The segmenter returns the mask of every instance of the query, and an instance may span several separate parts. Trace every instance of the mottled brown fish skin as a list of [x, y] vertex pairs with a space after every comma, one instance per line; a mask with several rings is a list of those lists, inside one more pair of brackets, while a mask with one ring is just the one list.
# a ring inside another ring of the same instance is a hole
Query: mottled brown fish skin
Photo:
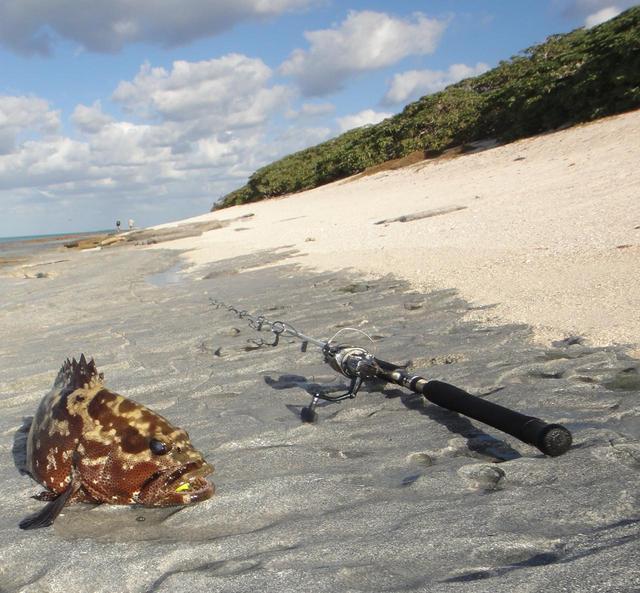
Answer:
[[[50, 393], [43, 398], [34, 417], [27, 439], [27, 469], [36, 480], [54, 494], [61, 494], [70, 484], [74, 460], [82, 485], [70, 502], [98, 502], [116, 504], [142, 504], [146, 506], [167, 506], [188, 504], [211, 498], [214, 486], [203, 478], [214, 470], [192, 445], [186, 432], [144, 406], [107, 389], [92, 359], [89, 363], [82, 355], [79, 362], [66, 360]], [[175, 489], [187, 483], [189, 488]]]

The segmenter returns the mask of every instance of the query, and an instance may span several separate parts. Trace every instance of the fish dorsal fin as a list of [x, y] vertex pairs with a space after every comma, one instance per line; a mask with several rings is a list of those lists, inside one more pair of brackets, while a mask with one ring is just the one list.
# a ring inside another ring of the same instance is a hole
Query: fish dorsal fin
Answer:
[[101, 385], [104, 378], [103, 373], [98, 373], [93, 357], [88, 362], [82, 353], [78, 361], [74, 358], [70, 360], [68, 359], [64, 362], [53, 385], [61, 389], [67, 388], [72, 390]]

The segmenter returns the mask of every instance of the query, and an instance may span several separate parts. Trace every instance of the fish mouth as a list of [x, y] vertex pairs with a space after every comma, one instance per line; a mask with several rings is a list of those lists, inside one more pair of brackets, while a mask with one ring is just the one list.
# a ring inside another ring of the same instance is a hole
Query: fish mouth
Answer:
[[214, 486], [204, 477], [211, 474], [214, 470], [212, 466], [205, 462], [191, 462], [171, 473], [166, 482], [166, 490], [170, 495], [179, 494], [188, 498], [189, 502], [198, 502], [210, 498], [214, 492]]
[[186, 464], [172, 471], [155, 474], [140, 492], [139, 499], [141, 503], [150, 506], [167, 506], [191, 504], [208, 499], [215, 493], [215, 486], [204, 477], [213, 473], [214, 469], [211, 465], [203, 461], [194, 461]]

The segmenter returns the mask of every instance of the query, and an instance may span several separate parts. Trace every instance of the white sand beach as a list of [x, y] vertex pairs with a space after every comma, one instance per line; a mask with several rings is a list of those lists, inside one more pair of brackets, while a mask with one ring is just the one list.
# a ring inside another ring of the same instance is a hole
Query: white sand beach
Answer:
[[[202, 235], [157, 246], [189, 250], [186, 256], [195, 265], [289, 245], [299, 251], [298, 263], [317, 270], [353, 269], [373, 277], [393, 273], [421, 291], [452, 287], [473, 304], [493, 306], [472, 313], [481, 321], [531, 324], [542, 344], [570, 336], [582, 336], [594, 345], [617, 344], [628, 345], [630, 354], [640, 355], [640, 110], [471, 154], [422, 162], [413, 166], [345, 180], [291, 196], [227, 209], [188, 220], [232, 219], [251, 213], [254, 217]], [[415, 215], [415, 220], [376, 223]]]

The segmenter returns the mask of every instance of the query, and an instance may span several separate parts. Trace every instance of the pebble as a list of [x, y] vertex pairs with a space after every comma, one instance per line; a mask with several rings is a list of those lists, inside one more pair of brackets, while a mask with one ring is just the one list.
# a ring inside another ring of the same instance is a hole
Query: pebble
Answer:
[[422, 452], [411, 453], [407, 458], [407, 462], [412, 465], [416, 465], [424, 467], [428, 467], [433, 465], [433, 458], [429, 454]]
[[505, 471], [495, 465], [483, 464], [472, 464], [461, 467], [457, 472], [459, 476], [468, 482], [471, 488], [475, 489], [490, 490], [494, 490], [498, 488], [499, 484], [505, 476]]

